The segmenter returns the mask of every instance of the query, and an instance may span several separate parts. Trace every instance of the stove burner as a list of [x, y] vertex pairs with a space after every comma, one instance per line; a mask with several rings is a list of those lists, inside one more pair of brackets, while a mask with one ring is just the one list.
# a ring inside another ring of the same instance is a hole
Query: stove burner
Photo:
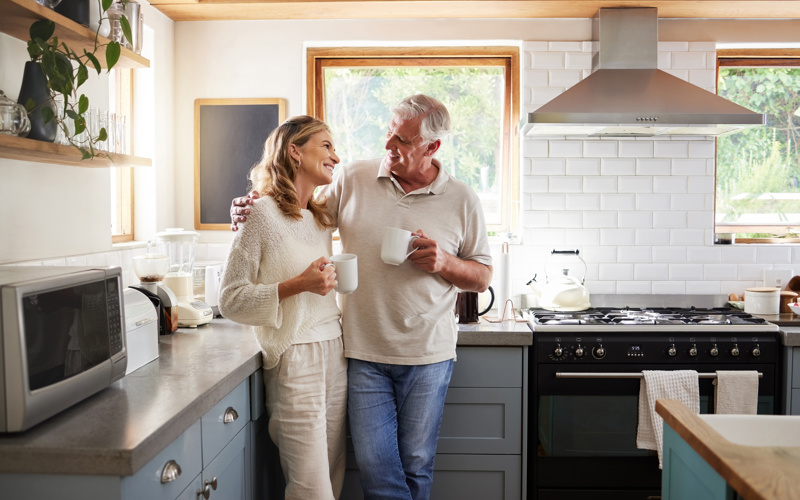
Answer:
[[737, 310], [726, 308], [710, 308], [706, 309], [688, 308], [626, 308], [595, 308], [584, 311], [572, 312], [558, 312], [536, 309], [528, 310], [535, 324], [548, 325], [765, 325], [768, 321]]

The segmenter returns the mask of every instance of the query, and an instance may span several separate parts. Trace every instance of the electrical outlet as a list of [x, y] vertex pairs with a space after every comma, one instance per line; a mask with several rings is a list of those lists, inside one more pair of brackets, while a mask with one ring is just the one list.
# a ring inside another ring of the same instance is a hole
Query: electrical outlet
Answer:
[[775, 269], [771, 270], [763, 270], [763, 284], [767, 287], [776, 287], [782, 290], [794, 274], [792, 269]]

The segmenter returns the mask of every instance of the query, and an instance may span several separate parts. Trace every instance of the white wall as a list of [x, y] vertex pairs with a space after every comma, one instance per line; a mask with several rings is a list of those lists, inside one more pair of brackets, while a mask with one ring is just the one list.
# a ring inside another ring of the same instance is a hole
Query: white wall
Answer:
[[[101, 252], [112, 251], [109, 210], [110, 204], [110, 170], [106, 168], [86, 168], [0, 159], [0, 263], [58, 258]], [[143, 5], [145, 25], [153, 32], [153, 58], [151, 69], [139, 71], [149, 74], [159, 92], [155, 101], [136, 105], [152, 108], [150, 114], [155, 117], [145, 128], [152, 135], [160, 139], [152, 150], [136, 153], [153, 159], [153, 168], [147, 173], [137, 170], [137, 177], [144, 179], [144, 183], [137, 182], [137, 201], [140, 209], [149, 205], [142, 193], [153, 193], [151, 206], [159, 206], [158, 214], [151, 211], [149, 220], [159, 220], [163, 227], [175, 224], [174, 200], [172, 79], [173, 63], [173, 22], [148, 5]], [[28, 58], [25, 42], [0, 33], [0, 89], [16, 101], [21, 83], [23, 67]], [[91, 105], [108, 108], [107, 76], [94, 76], [80, 90], [89, 97]]]

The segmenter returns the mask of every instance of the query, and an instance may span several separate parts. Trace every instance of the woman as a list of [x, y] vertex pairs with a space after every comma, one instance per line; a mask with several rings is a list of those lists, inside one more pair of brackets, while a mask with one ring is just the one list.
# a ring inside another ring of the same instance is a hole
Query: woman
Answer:
[[263, 157], [250, 173], [251, 186], [262, 196], [252, 205], [248, 221], [236, 235], [229, 252], [220, 295], [220, 311], [226, 318], [253, 326], [262, 351], [270, 436], [279, 448], [281, 463], [286, 481], [285, 499], [336, 499], [340, 494], [344, 478], [347, 365], [343, 352], [339, 311], [332, 291], [336, 284], [334, 266], [329, 266], [332, 247], [331, 228], [333, 223], [324, 202], [313, 198], [316, 187], [331, 183], [334, 167], [339, 161], [329, 129], [323, 122], [308, 116], [299, 116], [287, 120], [271, 133], [265, 144]]

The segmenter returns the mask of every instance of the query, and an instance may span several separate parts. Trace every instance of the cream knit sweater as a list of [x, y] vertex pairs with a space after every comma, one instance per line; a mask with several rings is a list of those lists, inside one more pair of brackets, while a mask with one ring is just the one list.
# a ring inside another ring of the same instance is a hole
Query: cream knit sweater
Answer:
[[300, 334], [316, 326], [340, 318], [341, 314], [336, 304], [335, 291], [323, 296], [307, 291], [278, 302], [278, 284], [302, 273], [311, 262], [323, 256], [330, 257], [332, 249], [331, 231], [320, 229], [310, 211], [302, 210], [303, 220], [295, 220], [284, 215], [271, 197], [264, 197], [255, 201], [247, 221], [236, 234], [229, 253], [222, 281], [219, 308], [223, 316], [236, 322], [253, 326], [264, 355], [264, 368], [274, 368], [282, 354]]

